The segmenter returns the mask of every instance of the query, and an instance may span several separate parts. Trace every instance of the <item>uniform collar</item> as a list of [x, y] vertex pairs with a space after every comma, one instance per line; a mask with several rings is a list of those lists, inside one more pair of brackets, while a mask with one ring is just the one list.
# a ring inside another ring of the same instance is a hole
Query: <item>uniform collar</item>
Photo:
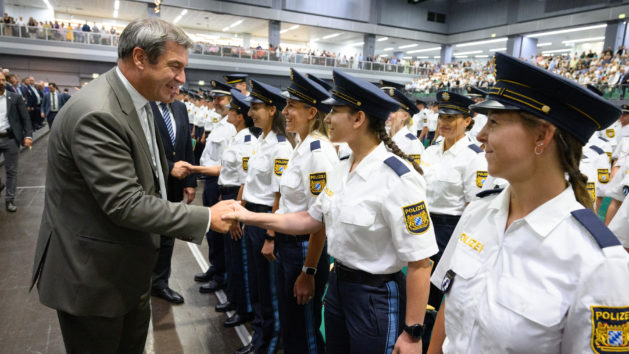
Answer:
[[295, 150], [298, 155], [302, 155], [308, 151], [309, 149], [310, 151], [310, 144], [314, 139], [315, 138], [310, 135], [312, 134], [308, 134], [306, 138], [300, 144]]
[[277, 139], [276, 134], [272, 129], [267, 135], [265, 138], [262, 134], [259, 139], [262, 143], [268, 143], [277, 142]]
[[[251, 134], [249, 128], [244, 128], [238, 132], [237, 133], [234, 137], [234, 140], [238, 140], [246, 135], [250, 135]], [[232, 123], [227, 123], [230, 124]]]
[[403, 126], [393, 137], [392, 139], [394, 140], [399, 139], [404, 136], [405, 136], [410, 133], [411, 133], [409, 129], [405, 126]]
[[140, 112], [143, 108], [149, 101], [136, 90], [122, 73], [118, 67], [115, 68], [116, 72], [119, 78], [128, 92], [132, 100], [136, 112]]
[[[566, 218], [571, 216], [570, 212], [579, 208], [578, 202], [576, 200], [572, 187], [568, 186], [565, 190], [555, 197], [540, 206], [528, 214], [523, 219], [538, 235], [544, 238]], [[499, 195], [490, 202], [489, 208], [495, 210], [507, 212], [508, 214], [510, 198], [510, 186], [502, 191]]]
[[[383, 142], [382, 141], [379, 145], [366, 156], [363, 159], [358, 165], [353, 172], [358, 175], [363, 179], [366, 180], [370, 177], [373, 177], [373, 173], [378, 167], [382, 167], [383, 163], [387, 150]], [[354, 161], [354, 156], [353, 151], [351, 156], [350, 161]]]
[[446, 151], [444, 151], [445, 138], [442, 139], [439, 143], [439, 151], [440, 151], [442, 155], [448, 153], [450, 153], [454, 155], [457, 155], [470, 144], [472, 144], [471, 140], [470, 139], [466, 132], [465, 136], [460, 139], [451, 147]]

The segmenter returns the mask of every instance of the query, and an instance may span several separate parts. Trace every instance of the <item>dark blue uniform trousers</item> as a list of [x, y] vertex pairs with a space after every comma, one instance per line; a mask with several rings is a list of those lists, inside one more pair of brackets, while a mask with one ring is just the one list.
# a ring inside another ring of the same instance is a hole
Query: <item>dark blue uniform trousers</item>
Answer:
[[296, 237], [288, 235], [281, 238], [275, 237], [275, 253], [277, 260], [277, 285], [281, 334], [285, 354], [309, 354], [324, 353], [324, 342], [320, 331], [323, 296], [329, 273], [329, 257], [327, 253], [327, 244], [323, 250], [317, 268], [317, 272], [315, 276], [315, 293], [313, 299], [305, 305], [298, 305], [293, 290], [296, 279], [301, 274], [309, 245], [309, 241], [298, 241]]
[[[213, 271], [214, 275], [213, 279], [220, 284], [224, 284], [226, 275], [224, 245], [224, 234], [211, 230], [209, 230], [206, 235], [209, 247], [209, 252], [210, 270]], [[214, 176], [208, 176], [205, 181], [203, 192], [203, 206], [211, 206], [217, 203], [219, 199], [218, 177]]]
[[[239, 240], [233, 240], [229, 232], [224, 235], [224, 249], [227, 279], [227, 289], [226, 293], [228, 301], [232, 304], [236, 306], [236, 313], [243, 315], [253, 311], [250, 299], [250, 291], [248, 281], [249, 274], [248, 265], [249, 261], [246, 244], [246, 239], [244, 236]], [[238, 194], [222, 194], [220, 199], [225, 200], [236, 199]]]
[[251, 295], [251, 301], [253, 305], [254, 315], [254, 320], [251, 325], [254, 331], [252, 342], [256, 353], [275, 353], [277, 350], [280, 332], [280, 326], [278, 310], [277, 290], [276, 286], [275, 273], [276, 261], [270, 262], [263, 256], [261, 252], [265, 239], [266, 230], [253, 226], [245, 226], [245, 234], [249, 258], [249, 288], [252, 290]]
[[406, 299], [405, 279], [401, 271], [395, 279], [378, 286], [367, 285], [340, 280], [334, 271], [329, 274], [328, 290], [326, 295], [324, 312], [325, 320], [326, 354], [339, 354], [354, 353], [358, 354], [381, 353], [392, 353], [396, 341], [402, 330], [405, 319]]

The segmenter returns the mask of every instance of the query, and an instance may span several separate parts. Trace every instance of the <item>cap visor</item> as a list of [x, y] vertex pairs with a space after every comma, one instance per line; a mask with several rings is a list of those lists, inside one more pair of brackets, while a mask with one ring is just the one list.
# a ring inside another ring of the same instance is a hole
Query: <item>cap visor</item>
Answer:
[[349, 104], [343, 101], [337, 99], [333, 97], [331, 97], [321, 102], [322, 103], [326, 105], [333, 106], [348, 106]]
[[264, 103], [263, 101], [252, 96], [247, 96], [245, 99], [245, 101], [252, 103]]
[[469, 114], [455, 109], [447, 108], [439, 108], [438, 111], [439, 114], [453, 115], [460, 114]]
[[470, 105], [470, 109], [475, 112], [486, 115], [491, 110], [520, 110], [520, 108], [516, 106], [508, 105], [494, 99], [489, 99], [482, 102], [476, 104]]

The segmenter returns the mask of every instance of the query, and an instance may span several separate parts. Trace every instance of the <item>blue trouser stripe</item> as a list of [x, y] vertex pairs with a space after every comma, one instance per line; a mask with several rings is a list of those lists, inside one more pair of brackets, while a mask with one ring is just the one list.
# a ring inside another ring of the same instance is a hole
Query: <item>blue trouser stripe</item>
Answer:
[[389, 307], [388, 322], [388, 332], [386, 345], [385, 349], [387, 353], [392, 353], [395, 343], [397, 339], [398, 328], [399, 304], [399, 296], [397, 283], [394, 281], [390, 281], [386, 283], [388, 294], [388, 303]]
[[271, 296], [273, 310], [274, 322], [274, 330], [273, 337], [270, 342], [268, 349], [270, 354], [275, 353], [276, 351], [277, 342], [279, 337], [280, 325], [278, 307], [277, 293], [275, 275], [275, 265], [276, 267], [275, 261], [271, 261], [269, 265], [269, 273]]
[[249, 284], [249, 278], [248, 259], [247, 246], [246, 241], [247, 239], [243, 234], [241, 238], [242, 256], [243, 266], [244, 288], [245, 286], [246, 304], [247, 312], [251, 312], [253, 311], [251, 302], [251, 298]]

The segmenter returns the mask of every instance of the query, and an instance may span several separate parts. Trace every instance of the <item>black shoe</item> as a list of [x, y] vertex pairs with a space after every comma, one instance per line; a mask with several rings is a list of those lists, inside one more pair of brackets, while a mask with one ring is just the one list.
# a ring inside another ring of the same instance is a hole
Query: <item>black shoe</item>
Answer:
[[247, 322], [252, 321], [254, 317], [253, 313], [248, 313], [243, 315], [237, 314], [235, 314], [224, 321], [223, 325], [227, 328], [235, 327], [239, 325], [245, 324]]
[[180, 304], [184, 302], [184, 298], [178, 293], [171, 289], [167, 287], [166, 288], [158, 289], [152, 289], [151, 294], [151, 295], [162, 299], [168, 302], [175, 304]]
[[232, 311], [236, 309], [236, 307], [229, 302], [224, 302], [226, 303], [218, 304], [215, 307], [215, 311], [218, 312], [225, 312]]
[[11, 201], [7, 201], [6, 204], [6, 210], [10, 212], [16, 212], [17, 208], [13, 202]]
[[194, 280], [198, 282], [208, 282], [213, 279], [214, 273], [213, 271], [209, 270], [207, 272], [203, 273], [196, 274], [194, 277]]
[[218, 290], [225, 288], [225, 284], [223, 283], [219, 283], [214, 280], [212, 280], [208, 283], [203, 285], [199, 288], [200, 293], [212, 293]]
[[255, 353], [255, 351], [252, 343], [250, 343], [245, 346], [238, 349], [237, 350], [235, 353], [236, 354], [248, 354]]

